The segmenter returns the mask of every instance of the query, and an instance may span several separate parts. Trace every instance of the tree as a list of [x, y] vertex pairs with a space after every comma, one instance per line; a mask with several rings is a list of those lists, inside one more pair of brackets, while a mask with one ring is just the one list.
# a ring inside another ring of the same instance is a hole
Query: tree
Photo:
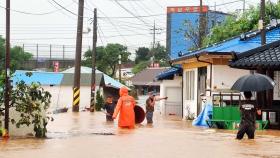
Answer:
[[[124, 63], [129, 62], [129, 58], [130, 54], [127, 49], [127, 47], [120, 44], [114, 44], [110, 43], [112, 44], [107, 44], [107, 46], [105, 47], [97, 47], [97, 68], [112, 77], [114, 76], [118, 67], [118, 56], [121, 55], [122, 57], [122, 63]], [[83, 65], [90, 67], [91, 67], [92, 51], [93, 50], [88, 50], [84, 55], [85, 60], [83, 63]]]
[[[10, 119], [11, 123], [16, 124], [16, 127], [19, 128], [24, 125], [28, 126], [33, 124], [34, 128], [35, 136], [39, 138], [47, 137], [46, 136], [47, 129], [46, 127], [48, 123], [48, 121], [53, 119], [44, 114], [49, 107], [51, 100], [51, 94], [43, 89], [40, 85], [39, 83], [31, 83], [31, 85], [27, 85], [24, 81], [19, 81], [16, 85], [11, 91], [11, 97], [10, 108], [14, 108], [19, 114], [20, 117], [18, 119], [12, 118]], [[0, 116], [5, 114], [4, 113], [4, 97], [2, 91], [0, 94]], [[26, 73], [26, 76], [30, 77], [33, 73]], [[4, 90], [4, 86], [0, 87], [0, 91]]]
[[135, 64], [137, 64], [142, 61], [146, 61], [150, 59], [151, 55], [150, 54], [150, 49], [145, 47], [140, 47], [135, 51], [136, 55]]
[[[23, 65], [24, 62], [31, 59], [32, 58], [32, 54], [28, 53], [29, 52], [24, 52], [22, 48], [18, 46], [14, 46], [16, 47], [11, 48], [10, 57], [11, 58], [10, 63], [11, 70], [14, 71], [19, 69], [23, 69], [24, 68]], [[0, 35], [0, 71], [3, 71], [5, 67], [5, 41]]]
[[198, 21], [197, 19], [194, 23], [196, 24], [194, 24], [189, 20], [185, 20], [183, 26], [184, 24], [185, 28], [188, 28], [187, 32], [185, 29], [180, 28], [180, 29], [175, 32], [177, 33], [184, 32], [184, 34], [185, 38], [189, 40], [189, 42], [190, 40], [193, 46], [190, 49], [190, 50], [199, 48], [199, 28]]
[[[227, 39], [241, 34], [257, 28], [259, 19], [260, 19], [259, 13], [260, 8], [251, 6], [250, 9], [243, 14], [238, 18], [230, 17], [227, 18], [223, 24], [216, 26], [215, 27], [211, 29], [211, 33], [207, 36], [205, 37], [203, 42], [203, 46], [207, 46]], [[268, 24], [272, 18], [275, 19], [279, 19], [280, 17], [280, 2], [275, 3], [267, 2], [265, 12], [266, 12], [265, 23]], [[238, 15], [235, 16], [238, 17]]]
[[137, 73], [148, 67], [151, 63], [151, 57], [154, 56], [154, 62], [159, 63], [160, 65], [160, 67], [165, 67], [169, 66], [169, 61], [170, 59], [165, 47], [161, 45], [159, 44], [161, 43], [157, 43], [155, 47], [151, 49], [143, 47], [139, 47], [136, 51], [137, 56], [135, 62], [136, 65], [133, 67], [132, 72], [136, 74]]
[[152, 52], [154, 52], [155, 62], [158, 62], [162, 68], [163, 67], [169, 66], [169, 61], [170, 59], [165, 47], [161, 45], [158, 43], [154, 49], [152, 49]]

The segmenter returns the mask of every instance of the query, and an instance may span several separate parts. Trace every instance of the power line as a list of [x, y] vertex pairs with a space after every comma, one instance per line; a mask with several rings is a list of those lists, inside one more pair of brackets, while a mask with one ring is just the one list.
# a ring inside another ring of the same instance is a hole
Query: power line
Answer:
[[[55, 0], [50, 0], [53, 2], [64, 10], [76, 16], [80, 16], [79, 15], [73, 12], [62, 5]], [[90, 18], [88, 17], [82, 16], [84, 17], [82, 18]]]
[[[39, 16], [52, 14], [57, 12], [58, 11], [62, 10], [63, 9], [59, 9], [47, 12], [37, 13], [28, 12], [19, 10], [11, 9], [10, 8], [11, 11], [19, 13], [28, 15], [32, 15]], [[2, 8], [6, 10], [6, 7], [5, 7], [1, 5], [0, 4], [0, 8]], [[74, 3], [72, 3], [66, 6], [70, 6]]]
[[[108, 18], [108, 16], [101, 10], [99, 10], [97, 6], [93, 5], [94, 7], [98, 9], [98, 11], [102, 12], [100, 13], [104, 15], [109, 22], [118, 33], [124, 41], [125, 43], [129, 42], [127, 40], [124, 36], [123, 37], [116, 25], [112, 22], [110, 18]], [[91, 2], [90, 4], [92, 4]]]
[[[71, 19], [76, 21], [76, 19], [69, 15], [62, 11], [64, 10], [62, 8], [59, 9], [62, 9], [60, 12], [61, 13]], [[49, 2], [54, 8], [58, 9], [59, 8], [56, 4], [52, 4], [54, 3], [52, 2], [49, 0], [48, 0], [48, 4]]]
[[136, 15], [132, 17], [131, 16], [121, 17], [122, 16], [118, 17], [97, 17], [100, 18], [105, 18], [120, 19], [124, 19], [139, 18], [147, 18], [161, 16], [166, 16], [166, 14], [151, 14], [149, 15]]
[[151, 0], [154, 2], [160, 7], [163, 9], [166, 9], [156, 0]]
[[134, 17], [143, 22], [144, 24], [149, 25], [149, 24], [142, 19], [138, 17], [136, 16], [138, 15], [136, 15], [125, 7], [116, 0], [114, 0], [115, 3], [123, 9]]
[[[218, 4], [216, 4], [216, 7], [221, 6], [222, 6], [235, 3], [239, 2], [243, 2], [241, 0], [237, 0], [235, 1], [229, 2]], [[208, 6], [211, 7], [215, 7], [215, 5], [213, 6]]]

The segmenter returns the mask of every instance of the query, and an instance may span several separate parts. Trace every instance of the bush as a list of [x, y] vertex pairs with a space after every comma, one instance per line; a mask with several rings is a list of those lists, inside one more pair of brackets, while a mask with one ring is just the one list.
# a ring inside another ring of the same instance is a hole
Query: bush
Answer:
[[95, 110], [97, 111], [101, 111], [101, 107], [102, 108], [104, 104], [104, 100], [101, 94], [100, 95], [100, 91], [99, 89], [96, 93], [96, 101]]

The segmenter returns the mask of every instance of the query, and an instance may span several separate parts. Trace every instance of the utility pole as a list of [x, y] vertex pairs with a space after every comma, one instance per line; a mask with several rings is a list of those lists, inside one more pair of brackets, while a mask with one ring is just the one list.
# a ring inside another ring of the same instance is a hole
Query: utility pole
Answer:
[[[266, 43], [266, 37], [265, 22], [264, 23], [265, 17], [265, 0], [261, 0], [260, 7], [260, 14], [259, 27], [258, 25], [260, 32], [261, 30], [261, 45], [265, 45]], [[266, 92], [258, 92], [257, 95], [257, 100], [259, 105], [261, 105], [261, 107], [265, 107], [267, 105], [266, 98], [267, 100], [266, 95], [266, 93], [267, 95], [269, 91], [264, 91]], [[258, 69], [257, 72], [262, 74], [266, 74], [266, 70], [262, 69]]]
[[97, 10], [98, 9], [94, 8], [94, 12], [93, 25], [93, 36], [92, 53], [92, 68], [91, 85], [91, 98], [90, 111], [93, 112], [95, 111], [95, 96], [96, 80], [96, 51], [97, 35]]
[[266, 37], [265, 22], [265, 0], [261, 0], [261, 1], [260, 5], [261, 3], [260, 10], [260, 15], [259, 28], [261, 32], [261, 45], [265, 45], [266, 43]]
[[203, 37], [205, 36], [206, 30], [207, 25], [206, 27], [205, 17], [206, 15], [207, 14], [203, 13], [203, 0], [200, 0], [200, 7], [199, 22], [199, 35], [198, 40], [200, 41], [198, 41], [200, 49], [202, 47]]
[[122, 57], [120, 53], [118, 56], [119, 72], [119, 82], [121, 82], [121, 63], [122, 65], [121, 59]]
[[245, 7], [246, 1], [247, 0], [243, 0], [243, 14], [245, 13], [246, 5]]
[[155, 52], [156, 38], [156, 34], [160, 34], [160, 32], [157, 33], [156, 31], [159, 31], [163, 29], [159, 28], [156, 28], [156, 25], [154, 20], [154, 24], [152, 29], [149, 29], [152, 31], [153, 39], [152, 46], [152, 50], [151, 54], [152, 52], [151, 58], [152, 66], [154, 66], [154, 58]]
[[75, 112], [79, 112], [80, 94], [80, 78], [81, 60], [82, 42], [83, 24], [84, 3], [84, 0], [79, 0], [78, 15], [77, 31], [76, 42], [76, 46], [75, 65], [74, 81], [73, 92], [73, 107], [72, 111]]
[[152, 51], [152, 58], [151, 56], [152, 67], [154, 67], [154, 61], [155, 49], [154, 51], [155, 47], [155, 39], [156, 29], [155, 22], [154, 20], [153, 33], [153, 38]]
[[9, 129], [9, 113], [10, 95], [10, 0], [6, 0], [6, 49], [5, 66], [5, 97], [4, 101], [5, 107], [5, 121], [4, 126], [5, 124], [5, 129], [6, 129], [8, 133]]
[[214, 4], [214, 12], [215, 10], [214, 17], [214, 27], [217, 23], [217, 15], [216, 2]]
[[152, 46], [154, 50], [155, 46], [155, 37], [156, 31], [155, 33], [156, 29], [155, 22], [154, 20], [153, 31], [153, 46]]

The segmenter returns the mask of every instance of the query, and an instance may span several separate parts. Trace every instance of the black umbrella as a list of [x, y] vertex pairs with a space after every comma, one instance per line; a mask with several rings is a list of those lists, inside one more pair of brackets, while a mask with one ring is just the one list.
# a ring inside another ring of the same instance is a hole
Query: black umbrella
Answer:
[[256, 73], [254, 74], [252, 74], [246, 75], [238, 79], [234, 84], [231, 89], [233, 90], [237, 90], [241, 92], [250, 91], [262, 91], [271, 89], [275, 86], [275, 82], [269, 77], [268, 76]]

